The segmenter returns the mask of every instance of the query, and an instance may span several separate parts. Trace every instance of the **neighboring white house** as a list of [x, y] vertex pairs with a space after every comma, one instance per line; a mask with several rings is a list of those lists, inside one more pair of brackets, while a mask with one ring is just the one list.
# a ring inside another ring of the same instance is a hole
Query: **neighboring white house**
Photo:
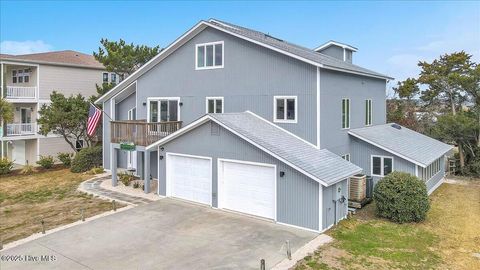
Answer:
[[[14, 106], [14, 122], [0, 125], [0, 153], [2, 157], [8, 157], [16, 163], [22, 165], [28, 163], [34, 166], [40, 155], [50, 155], [55, 156], [60, 152], [69, 152], [73, 151], [63, 138], [55, 135], [44, 136], [37, 133], [39, 128], [37, 124], [38, 112], [42, 105], [50, 102], [50, 94], [54, 91], [62, 93], [66, 96], [81, 94], [86, 97], [97, 94], [95, 85], [106, 81], [110, 82], [113, 78], [117, 83], [117, 78], [106, 72], [102, 64], [96, 61], [93, 56], [74, 51], [61, 51], [22, 55], [0, 55], [1, 81], [1, 95]], [[75, 145], [79, 148], [83, 146], [83, 141], [75, 141]]]

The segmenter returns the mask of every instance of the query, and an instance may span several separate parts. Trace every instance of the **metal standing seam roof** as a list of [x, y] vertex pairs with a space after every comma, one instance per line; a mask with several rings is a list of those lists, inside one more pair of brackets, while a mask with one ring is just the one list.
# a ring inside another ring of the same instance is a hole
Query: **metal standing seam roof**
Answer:
[[345, 160], [339, 156], [325, 149], [318, 149], [266, 120], [250, 112], [242, 113], [209, 114], [210, 117], [244, 137], [264, 148], [270, 152], [282, 158], [288, 162], [320, 180], [327, 186], [361, 172], [361, 168]]
[[402, 126], [396, 124], [400, 129], [393, 127], [391, 122], [388, 124], [379, 125], [349, 130], [349, 134], [360, 139], [377, 146], [387, 151], [419, 165], [423, 167], [427, 166], [440, 157], [450, 151], [454, 147], [419, 133]]
[[376, 76], [388, 79], [394, 79], [386, 75], [343, 61], [338, 59], [295, 44], [290, 43], [281, 39], [276, 38], [264, 33], [215, 19], [212, 19], [208, 22], [226, 30], [243, 36], [274, 47], [301, 57], [325, 66], [345, 70]]

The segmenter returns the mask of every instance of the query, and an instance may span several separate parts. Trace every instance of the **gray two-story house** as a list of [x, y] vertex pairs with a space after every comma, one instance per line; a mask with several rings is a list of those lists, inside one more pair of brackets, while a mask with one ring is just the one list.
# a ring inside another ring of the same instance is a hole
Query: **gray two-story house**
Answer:
[[111, 171], [114, 186], [118, 167], [131, 169], [145, 181], [145, 191], [149, 193], [151, 188], [161, 196], [173, 197], [261, 217], [280, 223], [322, 232], [347, 215], [348, 185], [350, 176], [360, 173], [372, 176], [377, 180], [395, 170], [408, 172], [425, 179], [431, 193], [440, 183], [444, 175], [444, 156], [452, 147], [397, 125], [386, 124], [386, 86], [391, 77], [354, 65], [352, 60], [357, 49], [349, 45], [331, 41], [313, 50], [292, 44], [264, 33], [212, 19], [199, 22], [155, 57], [97, 101], [114, 121], [103, 121], [103, 162], [106, 169]]

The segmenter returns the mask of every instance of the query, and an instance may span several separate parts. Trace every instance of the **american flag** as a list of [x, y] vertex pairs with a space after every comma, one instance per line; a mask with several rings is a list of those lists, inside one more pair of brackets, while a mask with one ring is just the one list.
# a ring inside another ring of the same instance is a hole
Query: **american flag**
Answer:
[[102, 113], [102, 111], [98, 109], [98, 108], [91, 104], [90, 105], [88, 117], [87, 126], [87, 134], [88, 136], [92, 136], [95, 132], [97, 126], [101, 117]]

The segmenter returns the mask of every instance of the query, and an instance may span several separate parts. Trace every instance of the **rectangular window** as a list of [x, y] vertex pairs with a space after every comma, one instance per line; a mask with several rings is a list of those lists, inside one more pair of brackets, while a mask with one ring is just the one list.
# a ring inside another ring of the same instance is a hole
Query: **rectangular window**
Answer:
[[342, 127], [343, 129], [347, 129], [350, 128], [350, 99], [346, 98], [342, 99]]
[[223, 46], [224, 44], [223, 41], [208, 43], [200, 44], [196, 44], [196, 69], [204, 69], [223, 68], [224, 53]]
[[207, 97], [206, 100], [206, 113], [223, 113], [224, 109], [224, 98], [222, 97]]
[[103, 83], [108, 83], [108, 73], [103, 73]]
[[83, 148], [84, 144], [84, 141], [82, 140], [76, 140], [75, 145], [76, 150], [79, 151]]
[[147, 111], [148, 116], [147, 118], [149, 122], [162, 122], [179, 121], [180, 115], [180, 111], [179, 113], [180, 107], [180, 98], [176, 97], [166, 97], [162, 98], [148, 99], [148, 113]]
[[348, 161], [350, 161], [350, 154], [346, 154], [342, 156], [342, 158]]
[[17, 79], [18, 83], [23, 83], [23, 78], [24, 80], [23, 74], [23, 70], [18, 70], [17, 73]]
[[393, 159], [392, 157], [378, 156], [371, 156], [371, 174], [375, 176], [380, 176], [382, 177], [387, 175], [393, 171]]
[[366, 101], [365, 99], [365, 125], [368, 126], [372, 124], [372, 101], [371, 99], [367, 99]]
[[30, 82], [29, 81], [30, 70], [29, 69], [25, 69], [24, 72], [24, 82], [26, 83]]
[[17, 83], [17, 71], [16, 70], [12, 70], [12, 83]]
[[297, 96], [274, 96], [274, 122], [293, 123], [297, 122]]
[[111, 83], [116, 83], [116, 75], [117, 74], [113, 73], [111, 75]]

